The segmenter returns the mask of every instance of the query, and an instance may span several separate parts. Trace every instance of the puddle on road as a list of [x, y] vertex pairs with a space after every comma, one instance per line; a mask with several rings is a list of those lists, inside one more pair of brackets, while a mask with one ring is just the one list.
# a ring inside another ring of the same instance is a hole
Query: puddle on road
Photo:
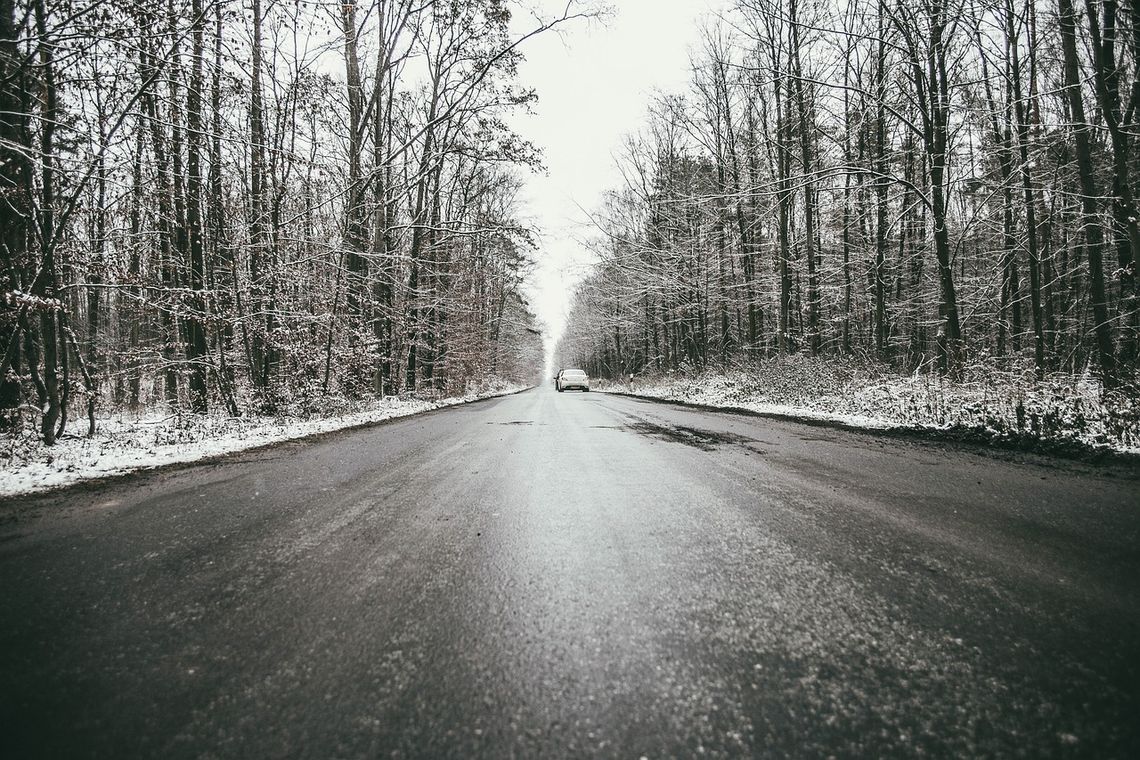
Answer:
[[705, 451], [712, 451], [723, 445], [746, 445], [757, 442], [753, 438], [733, 433], [700, 429], [686, 426], [667, 427], [644, 421], [631, 424], [622, 428], [646, 436], [666, 441], [680, 443]]
[[[496, 424], [507, 426], [526, 426], [533, 425], [535, 421], [529, 420], [514, 420], [516, 421], [502, 422]], [[487, 424], [493, 424], [492, 422]]]

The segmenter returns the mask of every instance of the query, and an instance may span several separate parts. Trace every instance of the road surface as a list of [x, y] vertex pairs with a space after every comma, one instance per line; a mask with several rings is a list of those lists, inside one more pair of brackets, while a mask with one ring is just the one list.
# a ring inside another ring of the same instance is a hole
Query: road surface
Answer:
[[191, 467], [6, 504], [0, 514], [0, 757], [322, 758], [345, 757], [987, 757], [1140, 757], [1140, 481], [1133, 470], [980, 454], [974, 450], [590, 393], [537, 390]]

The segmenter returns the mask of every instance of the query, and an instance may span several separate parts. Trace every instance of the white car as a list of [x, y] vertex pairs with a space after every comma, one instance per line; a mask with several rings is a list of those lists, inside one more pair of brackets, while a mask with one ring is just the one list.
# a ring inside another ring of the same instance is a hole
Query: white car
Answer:
[[588, 393], [590, 389], [590, 381], [585, 372], [579, 369], [565, 369], [559, 373], [556, 385], [558, 391], [562, 392], [568, 389], [576, 388]]

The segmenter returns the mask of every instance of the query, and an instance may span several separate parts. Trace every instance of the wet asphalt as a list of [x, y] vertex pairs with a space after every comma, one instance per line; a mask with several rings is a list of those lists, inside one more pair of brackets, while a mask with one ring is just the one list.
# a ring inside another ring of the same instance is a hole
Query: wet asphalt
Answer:
[[10, 502], [0, 507], [0, 757], [322, 758], [693, 757], [1140, 757], [1140, 479], [1134, 467], [1107, 468], [655, 403], [619, 396], [537, 390], [179, 469]]

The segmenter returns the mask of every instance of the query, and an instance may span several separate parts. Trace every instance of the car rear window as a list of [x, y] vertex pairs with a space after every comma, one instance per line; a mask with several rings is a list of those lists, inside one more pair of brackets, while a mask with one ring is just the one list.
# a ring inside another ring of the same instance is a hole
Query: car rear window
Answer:
[[562, 373], [562, 378], [581, 378], [586, 376], [584, 372], [580, 370], [567, 370]]

